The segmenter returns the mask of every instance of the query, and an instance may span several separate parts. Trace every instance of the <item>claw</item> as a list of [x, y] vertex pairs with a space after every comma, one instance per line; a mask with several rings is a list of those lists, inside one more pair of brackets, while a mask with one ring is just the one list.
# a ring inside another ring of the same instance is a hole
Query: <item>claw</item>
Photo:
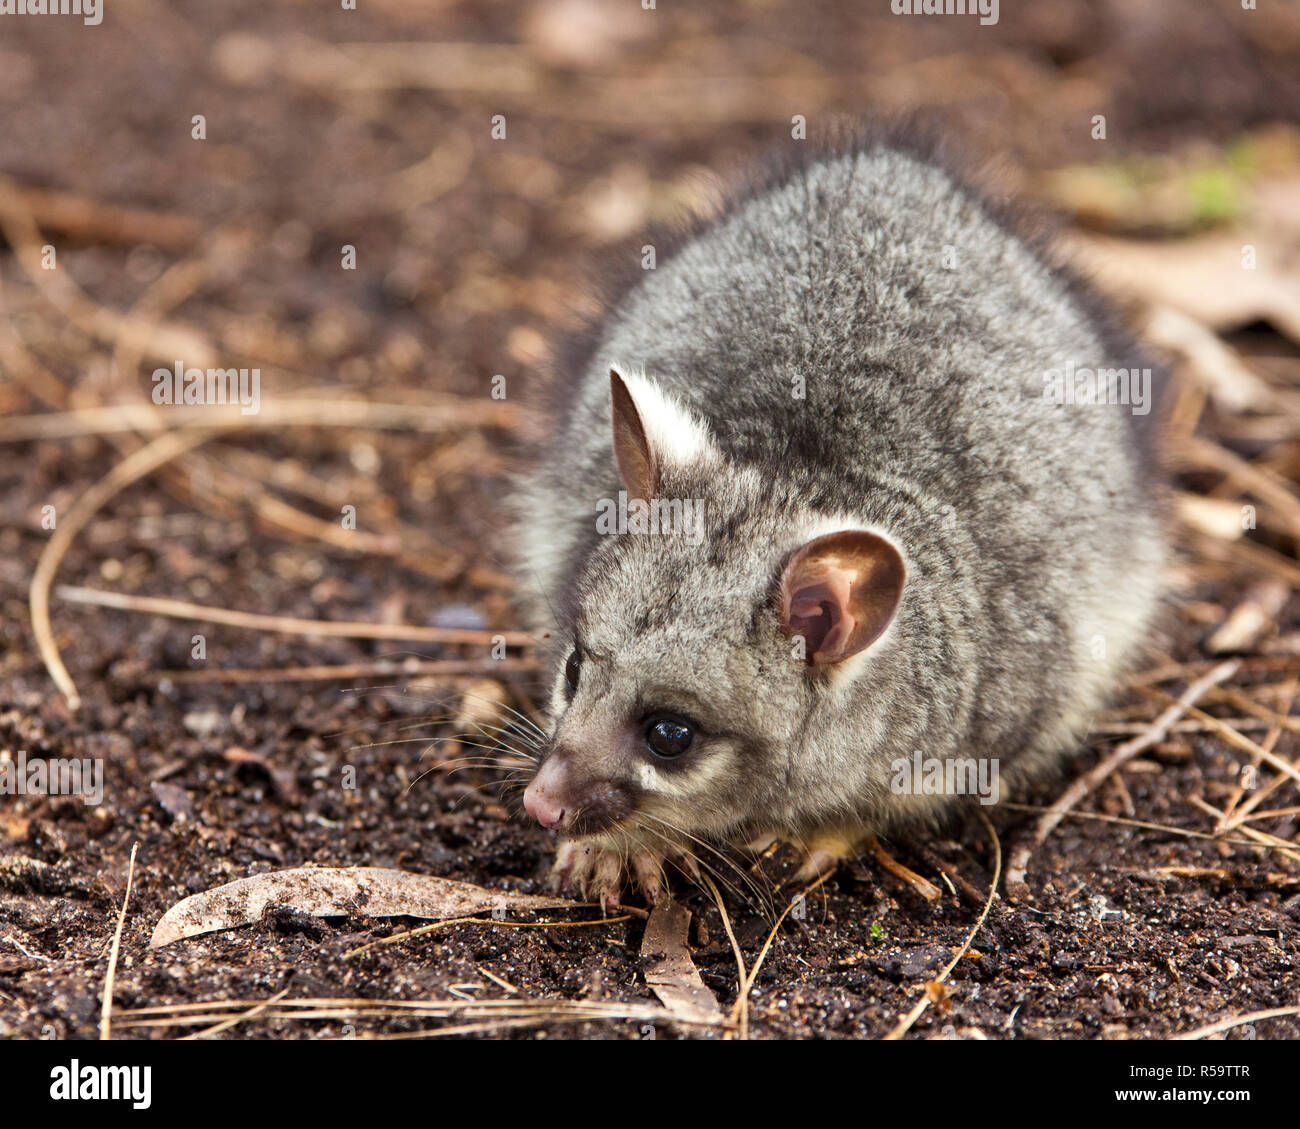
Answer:
[[619, 904], [621, 892], [623, 865], [621, 854], [608, 850], [597, 852], [591, 874], [591, 892], [587, 895], [594, 900], [599, 901], [606, 910], [611, 909]]
[[701, 873], [698, 861], [693, 855], [682, 852], [675, 852], [668, 856], [673, 865], [694, 883], [699, 884], [701, 880]]
[[652, 904], [659, 902], [663, 889], [663, 872], [660, 858], [645, 850], [637, 850], [631, 858], [632, 875], [648, 901]]
[[[560, 841], [550, 876], [551, 886], [557, 890], [578, 890], [586, 900], [597, 901], [608, 910], [620, 904], [625, 884], [637, 886], [651, 904], [656, 903], [664, 896], [666, 881], [664, 866], [669, 857], [666, 853], [641, 844], [632, 847], [627, 841], [612, 834]], [[687, 875], [698, 881], [699, 871], [692, 858], [674, 852], [671, 861]]]

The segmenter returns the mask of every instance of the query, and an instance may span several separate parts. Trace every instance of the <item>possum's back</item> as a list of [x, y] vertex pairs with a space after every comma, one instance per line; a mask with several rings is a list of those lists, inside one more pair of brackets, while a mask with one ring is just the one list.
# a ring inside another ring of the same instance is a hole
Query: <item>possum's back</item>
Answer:
[[607, 373], [612, 358], [641, 367], [705, 419], [728, 454], [848, 506], [880, 475], [906, 475], [918, 489], [952, 504], [959, 493], [969, 499], [989, 476], [1019, 484], [1023, 497], [999, 490], [1003, 502], [1032, 504], [1037, 485], [1070, 485], [1095, 502], [1117, 491], [1131, 497], [1149, 460], [1146, 405], [1063, 405], [1046, 395], [1052, 374], [1084, 369], [1141, 367], [1143, 358], [1125, 337], [1099, 332], [1074, 289], [939, 166], [909, 152], [880, 145], [806, 165], [738, 206], [645, 278], [612, 313], [597, 343], [555, 454], [572, 469], [609, 481]]
[[611, 356], [643, 367], [708, 421], [729, 455], [776, 469], [791, 459], [851, 477], [868, 465], [912, 467], [923, 475], [930, 458], [944, 455], [943, 476], [963, 472], [951, 459], [999, 460], [979, 440], [1013, 433], [1035, 458], [1130, 456], [1137, 430], [1121, 411], [1062, 413], [1044, 396], [1045, 376], [1071, 362], [1077, 367], [1136, 364], [1138, 356], [1114, 356], [1067, 284], [939, 167], [898, 149], [879, 147], [810, 164], [738, 207], [658, 268], [613, 312], [588, 371], [574, 436], [605, 413], [607, 362]]

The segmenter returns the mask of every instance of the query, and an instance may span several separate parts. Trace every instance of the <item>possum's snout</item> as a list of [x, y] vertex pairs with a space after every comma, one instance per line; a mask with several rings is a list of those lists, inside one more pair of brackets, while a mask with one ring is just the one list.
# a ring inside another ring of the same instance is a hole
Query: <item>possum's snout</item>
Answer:
[[555, 757], [550, 757], [525, 790], [523, 799], [525, 810], [547, 830], [564, 830], [572, 821], [576, 811], [576, 806], [568, 791], [564, 775]]
[[575, 770], [572, 757], [560, 746], [550, 753], [525, 791], [523, 799], [525, 810], [546, 829], [576, 834], [592, 834], [609, 828], [631, 813], [634, 799], [626, 788], [611, 780], [588, 778]]

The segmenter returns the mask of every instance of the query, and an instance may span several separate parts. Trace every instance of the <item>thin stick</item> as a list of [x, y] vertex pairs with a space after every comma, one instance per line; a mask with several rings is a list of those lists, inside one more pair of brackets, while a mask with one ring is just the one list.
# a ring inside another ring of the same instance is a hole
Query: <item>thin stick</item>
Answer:
[[79, 498], [66, 515], [61, 519], [38, 559], [29, 591], [30, 616], [37, 647], [47, 669], [72, 712], [78, 710], [81, 700], [75, 684], [62, 661], [52, 630], [49, 613], [49, 592], [60, 562], [74, 539], [101, 507], [127, 486], [144, 477], [179, 455], [206, 441], [209, 433], [164, 434], [121, 461]]
[[1175, 1040], [1186, 1041], [1197, 1040], [1245, 1024], [1272, 1018], [1300, 1015], [1300, 1007], [1289, 1007], [1249, 1013], [1224, 1020], [1175, 1036]]
[[742, 1010], [748, 1010], [748, 997], [780, 927], [787, 916], [795, 906], [805, 899], [807, 895], [820, 886], [832, 876], [835, 868], [831, 868], [796, 895], [783, 910], [767, 936], [766, 940], [753, 965], [741, 986], [741, 990], [730, 1014], [730, 1022], [735, 1026], [738, 1022], [738, 1017]]
[[[34, 357], [23, 340], [13, 328], [8, 318], [0, 319], [0, 360], [5, 370], [18, 378], [32, 395], [50, 405], [61, 408], [68, 403], [69, 393], [65, 384]], [[4, 285], [0, 280], [0, 298], [4, 298]]]
[[[1257, 844], [1240, 839], [1227, 838], [1220, 834], [1176, 827], [1169, 825], [1093, 812], [1071, 811], [1065, 813], [1065, 819], [1086, 820], [1110, 823], [1190, 838], [1208, 840], [1217, 840], [1231, 845], [1252, 846]], [[999, 805], [1009, 810], [1044, 813], [1050, 809], [1037, 805], [1023, 804], [1007, 801]]]
[[[1128, 687], [1136, 688], [1156, 682], [1186, 679], [1197, 673], [1212, 669], [1216, 664], [1212, 661], [1199, 660], [1183, 664], [1163, 664], [1159, 667], [1132, 675], [1127, 682]], [[1238, 659], [1242, 671], [1265, 671], [1288, 672], [1300, 669], [1300, 655], [1257, 655]], [[1300, 584], [1300, 566], [1296, 566], [1297, 584]]]
[[510, 647], [531, 646], [535, 641], [531, 635], [523, 632], [483, 629], [426, 627], [411, 625], [395, 625], [345, 621], [313, 620], [245, 612], [166, 598], [144, 597], [79, 587], [61, 586], [57, 595], [71, 602], [286, 634], [457, 644], [491, 644], [499, 639]]
[[[701, 878], [707, 886], [719, 911], [725, 931], [731, 944], [738, 971], [738, 990], [742, 990], [746, 980], [746, 968], [742, 950], [736, 937], [721, 895], [716, 885], [708, 874], [701, 872]], [[739, 1037], [743, 1040], [748, 1039], [748, 1009], [747, 1001], [739, 1013]]]
[[374, 677], [411, 676], [462, 677], [513, 672], [529, 673], [538, 670], [538, 662], [525, 658], [504, 658], [499, 660], [489, 659], [418, 661], [381, 661], [331, 666], [255, 669], [193, 670], [166, 670], [150, 672], [149, 681], [168, 681], [179, 684], [202, 683], [281, 682], [345, 680]]
[[183, 1037], [181, 1041], [191, 1041], [206, 1038], [241, 1023], [262, 1013], [288, 995], [289, 989], [285, 988], [278, 993], [253, 1007], [237, 1017], [233, 1016], [215, 1024], [199, 1032], [193, 1032]]
[[[1111, 722], [1096, 724], [1089, 730], [1089, 734], [1108, 737], [1136, 735], [1145, 732], [1150, 723], [1149, 719], [1143, 722]], [[1170, 729], [1170, 734], [1202, 734], [1217, 731], [1212, 724], [1194, 720], [1184, 720], [1176, 723]], [[1270, 728], [1270, 722], [1256, 717], [1219, 719], [1241, 732], [1266, 730]], [[1300, 720], [1292, 719], [1296, 729], [1300, 732]]]
[[[1002, 870], [1002, 852], [999, 838], [991, 822], [982, 810], [976, 809], [976, 813], [984, 824], [992, 843], [995, 861], [995, 867], [986, 902], [978, 920], [961, 947], [949, 963], [932, 983], [942, 984], [968, 952], [989, 914], [997, 892]], [[915, 1006], [883, 1040], [894, 1041], [901, 1039], [919, 1018], [929, 1004], [930, 996], [927, 990]]]
[[70, 277], [66, 271], [44, 271], [41, 250], [44, 238], [30, 210], [19, 196], [0, 190], [0, 229], [13, 250], [15, 259], [37, 291], [57, 310], [87, 334], [113, 345], [125, 334], [136, 336], [149, 343], [152, 355], [162, 358], [199, 355], [206, 359], [212, 353], [209, 343], [192, 327], [175, 324], [157, 327], [141, 324], [92, 300]]
[[1237, 482], [1262, 501], [1273, 507], [1286, 521], [1293, 537], [1300, 538], [1300, 499], [1278, 478], [1218, 444], [1195, 436], [1187, 436], [1179, 444], [1174, 454], [1179, 461], [1197, 467], [1216, 471]]
[[477, 971], [483, 976], [513, 995], [519, 995], [520, 991], [517, 987], [504, 979], [496, 975], [489, 970], [476, 965]]
[[1040, 818], [1030, 839], [1018, 845], [1012, 855], [1008, 869], [1007, 888], [1016, 898], [1028, 893], [1024, 875], [1033, 851], [1040, 846], [1070, 810], [1124, 764], [1142, 752], [1163, 740], [1171, 727], [1205, 692], [1234, 675], [1240, 667], [1240, 660], [1233, 659], [1218, 665], [1187, 688], [1178, 700], [1161, 714], [1145, 733], [1116, 747], [1104, 760], [1088, 773], [1074, 781], [1061, 796]]
[[[1216, 697], [1221, 695], [1225, 698], [1259, 719], [1271, 722], [1276, 729], [1300, 733], [1300, 718], [1262, 705], [1234, 688], [1228, 687], [1216, 693]], [[1292, 679], [1281, 689], [1290, 693], [1283, 709], [1289, 710], [1294, 696], [1300, 689], [1300, 680]], [[1281, 737], [1280, 732], [1277, 739], [1271, 737], [1260, 743], [1271, 750], [1274, 746], [1269, 744], [1269, 739], [1275, 741]], [[1235, 727], [1240, 728], [1240, 724], [1234, 719], [1228, 719]]]
[[471, 924], [517, 928], [548, 928], [581, 927], [603, 925], [629, 920], [631, 915], [626, 914], [615, 917], [606, 917], [585, 921], [554, 921], [532, 922], [507, 921], [471, 916], [444, 919], [368, 942], [343, 954], [343, 959], [348, 959], [379, 946], [393, 944], [428, 934], [446, 926], [461, 924]]
[[[1253, 841], [1250, 845], [1267, 847], [1278, 852], [1282, 857], [1294, 862], [1300, 862], [1300, 850], [1290, 841], [1249, 826], [1238, 825], [1235, 829], [1238, 833]], [[1224, 813], [1198, 796], [1189, 796], [1188, 803], [1216, 819], [1216, 827], [1221, 823]]]
[[377, 402], [357, 399], [316, 399], [283, 397], [262, 402], [256, 414], [245, 414], [240, 405], [173, 406], [163, 412], [143, 402], [7, 418], [0, 422], [0, 443], [45, 440], [134, 431], [148, 433], [195, 429], [229, 432], [307, 427], [330, 427], [409, 431], [439, 434], [471, 426], [525, 428], [529, 421], [513, 403], [443, 394], [422, 405]]
[[77, 240], [126, 245], [149, 244], [168, 250], [182, 249], [194, 242], [201, 230], [200, 223], [188, 216], [122, 207], [66, 192], [24, 185], [5, 178], [0, 180], [0, 192], [28, 211], [38, 226], [65, 234]]
[[[711, 1028], [725, 1025], [725, 1019], [675, 1016], [660, 1006], [616, 1002], [510, 999], [429, 1001], [415, 1001], [398, 1009], [382, 1005], [402, 1001], [286, 1000], [272, 1007], [252, 1006], [246, 1001], [227, 1001], [217, 1004], [245, 1010], [233, 1012], [194, 1011], [208, 1006], [204, 1004], [157, 1009], [142, 1009], [138, 1014], [151, 1011], [174, 1017], [121, 1019], [120, 1026], [151, 1028], [185, 1026], [229, 1020], [241, 1021], [255, 1009], [263, 1020], [349, 1020], [407, 1018], [482, 1018], [486, 1023], [432, 1029], [428, 1031], [369, 1036], [375, 1038], [408, 1038], [491, 1029], [496, 1026], [515, 1027], [570, 1022], [645, 1020]], [[362, 1006], [329, 1006], [337, 1004]]]
[[[261, 457], [231, 447], [227, 455], [243, 465], [235, 473], [209, 461], [201, 471], [228, 500], [249, 502], [260, 521], [271, 528], [354, 552], [366, 552], [389, 556], [403, 566], [439, 581], [451, 580], [462, 574], [477, 587], [511, 587], [511, 577], [489, 566], [471, 564], [461, 553], [447, 549], [423, 530], [389, 517], [384, 533], [369, 533], [358, 529], [344, 530], [337, 522], [316, 517], [286, 503], [262, 485], [263, 481], [275, 481], [275, 471], [294, 465], [267, 459], [257, 473], [249, 473], [248, 463], [256, 464]], [[342, 501], [325, 489], [305, 490], [306, 483], [300, 480], [287, 488], [330, 506], [342, 506]], [[380, 494], [367, 497], [368, 504], [379, 505]], [[187, 481], [180, 485], [191, 495], [195, 494]]]
[[907, 884], [928, 903], [933, 904], [941, 899], [942, 893], [934, 884], [897, 861], [885, 851], [876, 837], [871, 836], [870, 847], [877, 862], [886, 870]]
[[129, 864], [127, 884], [111, 948], [104, 984], [101, 1008], [100, 1040], [111, 1040], [111, 1024], [112, 998], [116, 969], [127, 908], [132, 888], [134, 868], [139, 842], [133, 844]]
[[[1257, 760], [1265, 762], [1300, 783], [1300, 770], [1288, 761], [1246, 737], [1226, 722], [1188, 704], [1184, 709], [1222, 737], [1227, 744], [1252, 754]], [[1153, 690], [1146, 692], [1164, 698], [1169, 696]]]
[[[525, 1009], [540, 1010], [560, 1009], [602, 1014], [617, 1012], [626, 1005], [617, 1001], [529, 999], [519, 1001], [495, 998], [474, 1000], [450, 999], [416, 999], [340, 997], [297, 997], [281, 1001], [273, 1010], [284, 1015], [300, 1012], [331, 1010], [363, 1011], [393, 1015], [417, 1014], [423, 1016], [500, 1011], [515, 1013]], [[223, 999], [155, 1005], [117, 1011], [118, 1023], [145, 1018], [171, 1017], [193, 1024], [212, 1022], [210, 1015], [240, 1014], [265, 1002], [227, 998]], [[656, 1005], [647, 1005], [662, 1014], [664, 1010]]]

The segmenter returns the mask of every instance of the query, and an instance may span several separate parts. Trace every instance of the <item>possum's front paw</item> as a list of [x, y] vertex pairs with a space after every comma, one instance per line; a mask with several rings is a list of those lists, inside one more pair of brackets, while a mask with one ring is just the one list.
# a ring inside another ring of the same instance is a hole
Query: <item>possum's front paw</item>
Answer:
[[[666, 852], [610, 835], [595, 835], [561, 841], [551, 873], [551, 882], [557, 890], [576, 890], [585, 899], [598, 902], [609, 910], [619, 904], [625, 886], [636, 886], [651, 904], [657, 903], [663, 894], [666, 881], [665, 864], [671, 858]], [[690, 859], [672, 857], [673, 863], [690, 877], [699, 877]]]
[[863, 851], [867, 835], [863, 829], [823, 828], [803, 841], [803, 863], [792, 879], [796, 883], [804, 883], [815, 880], [836, 869], [844, 862], [858, 856]]

